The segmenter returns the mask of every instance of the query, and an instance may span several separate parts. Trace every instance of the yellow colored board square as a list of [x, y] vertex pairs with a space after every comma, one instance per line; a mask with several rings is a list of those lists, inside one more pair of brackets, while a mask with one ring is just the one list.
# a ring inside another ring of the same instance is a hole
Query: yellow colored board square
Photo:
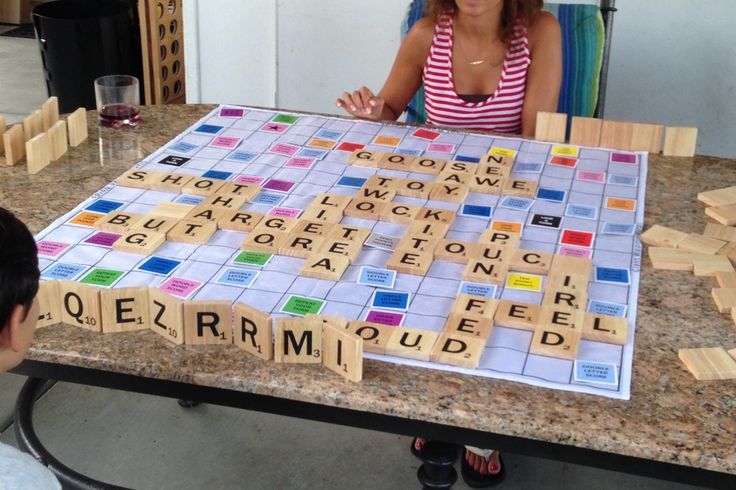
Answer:
[[633, 212], [636, 208], [636, 200], [630, 199], [619, 198], [611, 197], [607, 197], [605, 207], [609, 209], [619, 210]]
[[309, 147], [324, 149], [328, 149], [329, 150], [335, 147], [336, 143], [335, 141], [321, 139], [319, 138], [312, 138], [307, 145]]
[[90, 227], [93, 227], [96, 222], [105, 215], [87, 211], [83, 211], [70, 220], [68, 223], [74, 225]]
[[539, 292], [542, 290], [542, 276], [529, 274], [509, 273], [506, 279], [506, 287], [516, 289]]
[[575, 146], [564, 146], [558, 145], [560, 146], [553, 146], [550, 152], [554, 155], [574, 157], [578, 157], [579, 153], [579, 147]]
[[379, 145], [385, 146], [396, 147], [400, 144], [402, 138], [395, 137], [391, 137], [379, 135], [374, 139], [374, 144]]
[[517, 151], [515, 150], [504, 148], [497, 147], [493, 147], [489, 152], [491, 154], [497, 156], [516, 157], [517, 153]]
[[520, 234], [523, 226], [522, 223], [514, 222], [503, 221], [499, 221], [493, 220], [491, 227], [492, 230], [502, 232], [506, 232]]

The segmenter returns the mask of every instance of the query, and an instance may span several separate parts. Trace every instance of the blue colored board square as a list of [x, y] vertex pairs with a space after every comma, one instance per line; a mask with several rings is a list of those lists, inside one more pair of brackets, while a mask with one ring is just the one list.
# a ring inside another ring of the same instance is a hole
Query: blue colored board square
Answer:
[[606, 222], [603, 227], [602, 234], [625, 235], [633, 235], [636, 227], [632, 224], [622, 223], [618, 223]]
[[527, 173], [541, 173], [543, 167], [543, 163], [517, 163], [514, 168], [514, 172]]
[[589, 361], [575, 360], [574, 381], [578, 382], [611, 385], [618, 385], [617, 365], [610, 363], [604, 363]]
[[278, 206], [286, 197], [285, 195], [277, 193], [273, 193], [262, 191], [250, 202], [253, 204], [258, 204], [274, 206]]
[[372, 303], [372, 308], [393, 309], [405, 311], [407, 310], [409, 302], [409, 293], [405, 292], [387, 291], [375, 291]]
[[392, 289], [394, 286], [396, 275], [396, 271], [363, 266], [360, 271], [359, 277], [357, 283], [359, 284]]
[[545, 188], [539, 188], [537, 192], [537, 198], [540, 199], [556, 202], [564, 202], [566, 193], [565, 191], [551, 189]]
[[88, 267], [75, 264], [61, 263], [56, 263], [42, 272], [41, 276], [46, 279], [73, 280], [82, 274]]
[[260, 271], [248, 269], [232, 268], [226, 268], [215, 282], [227, 285], [232, 285], [247, 288], [251, 286], [257, 277]]
[[593, 220], [597, 219], [598, 211], [596, 207], [572, 204], [568, 204], [566, 211], [566, 216], [568, 216], [580, 218]]
[[605, 267], [596, 267], [595, 276], [595, 282], [601, 282], [617, 284], [623, 284], [625, 285], [630, 284], [630, 275], [628, 269], [613, 268]]
[[500, 206], [511, 209], [521, 210], [526, 211], [530, 209], [534, 202], [533, 200], [520, 197], [507, 196], [501, 201]]
[[460, 155], [456, 155], [454, 159], [456, 161], [470, 163], [478, 163], [480, 162], [480, 158], [468, 156]]
[[175, 199], [175, 202], [185, 204], [194, 205], [198, 205], [202, 203], [205, 199], [204, 197], [200, 196], [185, 195], [181, 195]]
[[211, 125], [207, 124], [203, 124], [198, 127], [194, 129], [194, 132], [209, 134], [216, 134], [220, 132], [224, 127], [223, 126]]
[[460, 286], [458, 294], [465, 294], [481, 296], [489, 298], [495, 298], [497, 287], [496, 285], [467, 282], [463, 281]]
[[232, 160], [246, 163], [250, 163], [257, 158], [258, 154], [253, 152], [243, 151], [235, 151], [226, 157], [227, 160]]
[[100, 199], [94, 202], [85, 208], [87, 211], [97, 212], [105, 214], [117, 210], [125, 204], [123, 202], [113, 201]]
[[320, 138], [331, 140], [339, 140], [344, 133], [342, 131], [338, 131], [325, 129], [320, 129], [315, 135], [315, 137]]
[[160, 257], [152, 256], [137, 267], [138, 270], [164, 276], [167, 276], [181, 264], [181, 261]]
[[201, 175], [203, 176], [201, 177], [223, 180], [227, 180], [232, 174], [232, 172], [228, 172], [212, 170], [210, 170]]
[[618, 185], [631, 186], [635, 187], [638, 182], [638, 178], [635, 176], [621, 175], [613, 174], [609, 174], [608, 179], [608, 184]]
[[588, 311], [595, 314], [599, 314], [611, 316], [622, 317], [626, 316], [627, 309], [627, 305], [596, 300], [590, 300], [588, 307]]
[[318, 159], [322, 159], [329, 152], [326, 150], [317, 149], [309, 148], [303, 148], [298, 151], [297, 155], [300, 156], [314, 158]]
[[396, 149], [396, 153], [407, 155], [410, 155], [417, 156], [421, 155], [422, 151], [418, 149], [413, 149], [400, 147]]
[[486, 218], [490, 218], [492, 215], [492, 207], [466, 204], [461, 207], [460, 215], [466, 216]]
[[170, 150], [180, 153], [188, 153], [197, 148], [197, 145], [181, 141], [169, 147]]
[[341, 186], [359, 188], [368, 180], [364, 178], [344, 176], [337, 181], [336, 185]]

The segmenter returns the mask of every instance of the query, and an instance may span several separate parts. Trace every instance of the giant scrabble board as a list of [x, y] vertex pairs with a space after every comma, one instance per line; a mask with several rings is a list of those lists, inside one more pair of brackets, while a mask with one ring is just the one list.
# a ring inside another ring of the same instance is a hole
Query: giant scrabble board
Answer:
[[[648, 155], [467, 133], [222, 105], [37, 235], [43, 279], [70, 287], [90, 285], [107, 291], [144, 286], [186, 303], [208, 302], [227, 311], [232, 304], [247, 305], [273, 317], [297, 317], [312, 313], [348, 319], [352, 330], [364, 338], [365, 356], [383, 361], [453, 371], [623, 399], [629, 398], [641, 251], [637, 237], [642, 225]], [[66, 304], [65, 322], [107, 332], [103, 319], [81, 313], [78, 305]], [[161, 334], [177, 343], [204, 343], [187, 331], [177, 328]], [[231, 343], [233, 335], [220, 333], [213, 343]]]

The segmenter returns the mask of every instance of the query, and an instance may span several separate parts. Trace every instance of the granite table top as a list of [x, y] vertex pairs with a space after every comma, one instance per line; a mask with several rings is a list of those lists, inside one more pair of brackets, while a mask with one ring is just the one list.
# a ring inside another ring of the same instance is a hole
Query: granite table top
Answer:
[[[624, 455], [732, 474], [736, 474], [736, 381], [697, 382], [676, 356], [679, 348], [720, 346], [736, 348], [736, 330], [730, 319], [716, 311], [709, 293], [715, 281], [683, 272], [653, 270], [647, 258], [643, 260], [630, 400], [624, 401], [529, 386], [525, 384], [365, 360], [363, 381], [357, 384], [346, 381], [328, 370], [306, 365], [287, 365], [262, 361], [234, 347], [174, 346], [150, 331], [105, 335], [60, 325], [38, 330], [28, 359], [253, 393], [428, 422]], [[97, 127], [94, 112], [88, 112], [90, 138], [37, 175], [28, 175], [24, 166], [0, 167], [0, 204], [17, 214], [36, 233], [172, 138], [215, 107], [210, 105], [175, 105], [142, 108], [143, 123], [136, 129], [123, 131]], [[702, 232], [706, 221], [696, 193], [736, 183], [736, 160], [706, 157], [672, 158], [654, 155], [650, 157], [646, 203], [645, 228], [657, 223], [688, 232]]]

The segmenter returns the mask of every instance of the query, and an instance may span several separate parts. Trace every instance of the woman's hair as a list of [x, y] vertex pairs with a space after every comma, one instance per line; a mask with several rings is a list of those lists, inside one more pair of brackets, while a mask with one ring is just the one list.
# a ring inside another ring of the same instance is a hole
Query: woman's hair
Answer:
[[0, 206], [0, 330], [2, 330], [10, 316], [12, 309], [17, 305], [23, 305], [27, 314], [37, 293], [39, 285], [39, 270], [37, 254], [37, 247], [34, 239], [27, 227], [10, 212]]
[[[503, 0], [503, 3], [500, 28], [498, 33], [501, 40], [508, 44], [513, 37], [513, 31], [516, 24], [529, 25], [534, 17], [543, 8], [543, 0]], [[446, 12], [458, 10], [454, 0], [428, 0], [424, 11], [429, 15], [436, 17]]]

